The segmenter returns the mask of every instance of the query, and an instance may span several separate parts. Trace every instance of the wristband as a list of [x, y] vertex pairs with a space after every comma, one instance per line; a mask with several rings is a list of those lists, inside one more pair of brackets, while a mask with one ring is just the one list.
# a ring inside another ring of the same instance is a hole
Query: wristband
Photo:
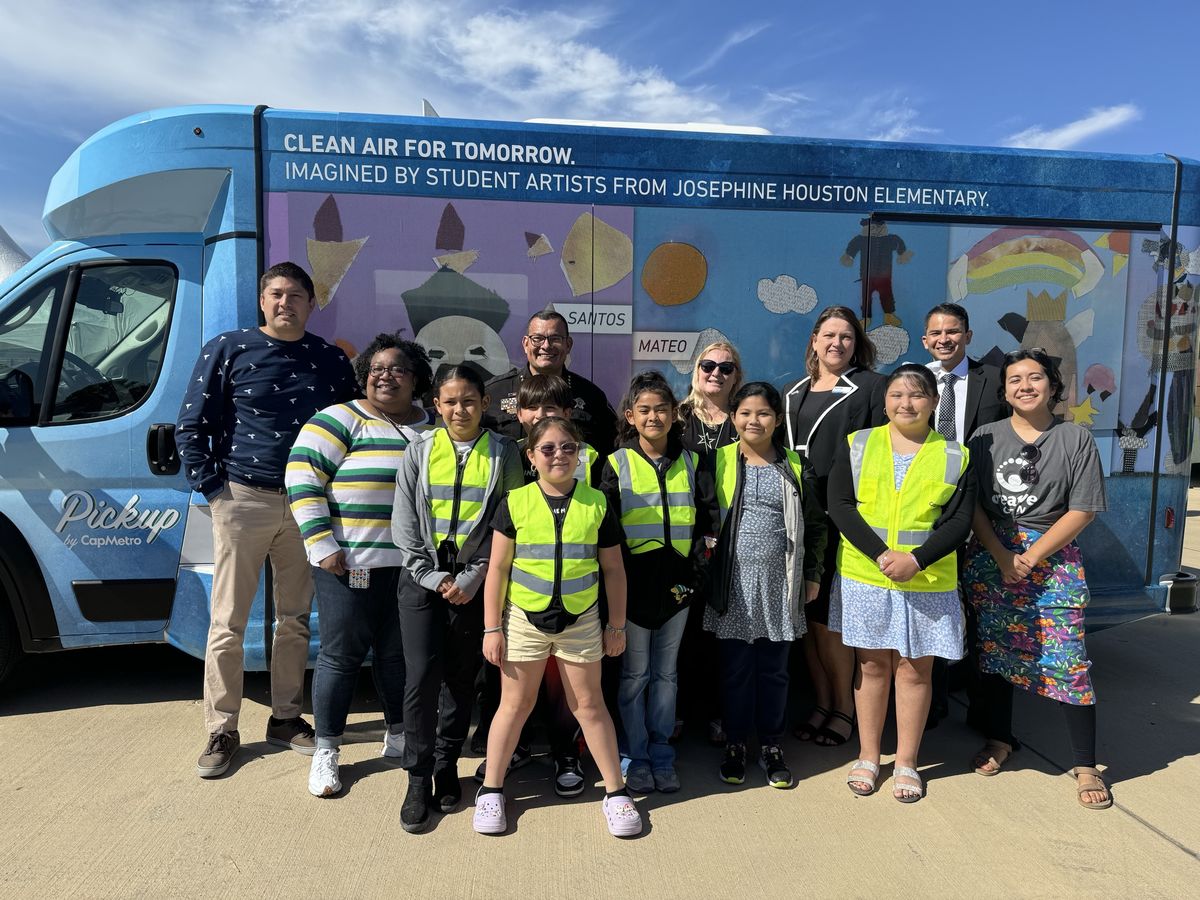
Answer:
[[485, 635], [489, 634], [498, 633], [502, 632], [502, 626], [498, 625], [490, 628], [484, 628], [482, 633]]
[[619, 627], [619, 628], [611, 624], [606, 624], [605, 629], [615, 633], [622, 634], [626, 633], [626, 626]]

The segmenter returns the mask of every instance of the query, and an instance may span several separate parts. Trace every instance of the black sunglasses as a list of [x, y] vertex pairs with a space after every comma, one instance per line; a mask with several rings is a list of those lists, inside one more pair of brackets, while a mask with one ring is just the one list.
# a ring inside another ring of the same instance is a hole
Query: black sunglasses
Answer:
[[725, 376], [730, 376], [735, 372], [737, 367], [734, 363], [727, 361], [721, 362], [705, 359], [698, 362], [698, 368], [706, 374], [711, 374], [715, 369]]
[[1019, 451], [1020, 458], [1025, 461], [1020, 471], [1020, 476], [1025, 483], [1031, 486], [1036, 485], [1039, 479], [1036, 463], [1040, 460], [1041, 454], [1040, 450], [1035, 444], [1025, 444]]

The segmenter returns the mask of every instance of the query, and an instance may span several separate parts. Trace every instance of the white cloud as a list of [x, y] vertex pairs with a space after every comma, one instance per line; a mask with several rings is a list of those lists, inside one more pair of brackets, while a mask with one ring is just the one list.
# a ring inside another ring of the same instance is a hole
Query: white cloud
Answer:
[[870, 140], [902, 142], [936, 135], [941, 130], [920, 125], [917, 121], [919, 114], [917, 110], [907, 104], [906, 99], [900, 105], [881, 109], [876, 112], [872, 124], [873, 131], [869, 136]]
[[732, 49], [758, 35], [768, 27], [769, 23], [759, 23], [740, 28], [728, 34], [723, 42], [703, 61], [684, 76], [684, 80], [689, 79], [710, 69], [726, 55]]
[[[0, 106], [9, 110], [78, 111], [79, 107], [124, 112], [189, 103], [264, 103], [279, 107], [415, 114], [424, 95], [445, 115], [496, 118], [556, 117], [690, 119], [719, 119], [720, 105], [702, 92], [685, 90], [654, 67], [634, 67], [586, 41], [601, 20], [587, 13], [496, 11], [482, 0], [453, 0], [438, 4], [381, 0], [268, 0], [211, 5], [171, 0], [139, 5], [136, 15], [114, 0], [83, 4], [46, 0], [5, 10], [6, 49], [0, 61]], [[62, 59], [87, 60], [86, 76]], [[34, 101], [23, 86], [40, 85]]]
[[1056, 128], [1031, 127], [1010, 136], [1003, 141], [1006, 146], [1045, 149], [1068, 149], [1076, 147], [1087, 140], [1135, 121], [1141, 117], [1141, 111], [1135, 104], [1123, 104], [1115, 106], [1092, 109], [1088, 115]]
[[757, 282], [757, 296], [767, 310], [777, 314], [785, 314], [791, 312], [806, 314], [816, 307], [818, 300], [817, 291], [808, 284], [798, 283], [794, 277], [784, 274], [773, 279], [763, 278]]

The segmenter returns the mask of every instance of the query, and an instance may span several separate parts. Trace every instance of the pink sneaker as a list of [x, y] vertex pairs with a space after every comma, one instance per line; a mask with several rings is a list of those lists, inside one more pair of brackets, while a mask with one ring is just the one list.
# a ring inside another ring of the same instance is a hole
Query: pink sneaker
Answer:
[[606, 797], [603, 802], [603, 809], [609, 831], [613, 836], [622, 837], [630, 837], [641, 833], [643, 825], [640, 814], [633, 800], [627, 796], [616, 796], [611, 798]]
[[503, 793], [488, 793], [476, 796], [476, 806], [473, 818], [473, 827], [476, 832], [482, 834], [502, 834], [507, 828]]

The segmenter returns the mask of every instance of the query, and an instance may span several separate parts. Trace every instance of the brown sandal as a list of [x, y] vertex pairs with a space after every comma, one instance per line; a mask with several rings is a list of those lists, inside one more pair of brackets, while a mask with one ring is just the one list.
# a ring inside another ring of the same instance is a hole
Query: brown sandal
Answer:
[[995, 739], [988, 739], [983, 747], [974, 756], [972, 762], [974, 771], [978, 774], [990, 777], [999, 774], [1006, 762], [1016, 750], [1016, 746]]
[[[1112, 806], [1113, 800], [1110, 792], [1099, 770], [1094, 767], [1076, 767], [1070, 771], [1077, 783], [1077, 796], [1080, 804], [1086, 808], [1093, 809], [1106, 809]], [[1105, 799], [1101, 801], [1088, 802], [1083, 799], [1083, 795], [1090, 792], [1097, 792], [1105, 794]], [[1086, 776], [1091, 780], [1087, 783], [1080, 783], [1080, 775]]]

